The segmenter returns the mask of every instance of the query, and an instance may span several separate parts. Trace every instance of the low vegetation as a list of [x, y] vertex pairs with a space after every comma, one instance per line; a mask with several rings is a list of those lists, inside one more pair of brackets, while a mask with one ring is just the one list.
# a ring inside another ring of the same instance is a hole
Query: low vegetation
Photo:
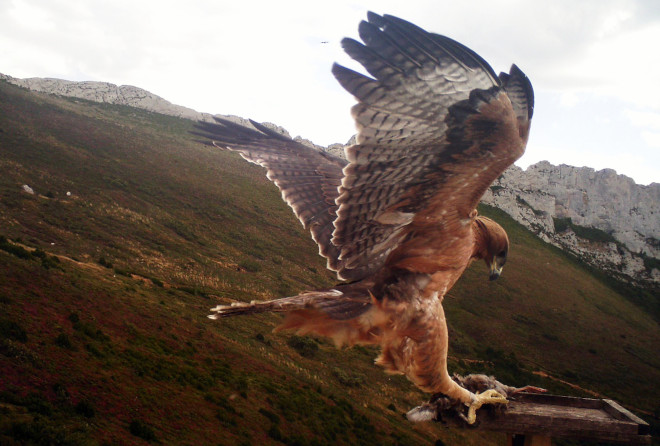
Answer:
[[618, 243], [612, 235], [605, 231], [595, 228], [578, 225], [572, 222], [572, 218], [557, 218], [553, 217], [555, 232], [560, 233], [564, 232], [570, 229], [579, 237], [586, 240], [597, 242]]

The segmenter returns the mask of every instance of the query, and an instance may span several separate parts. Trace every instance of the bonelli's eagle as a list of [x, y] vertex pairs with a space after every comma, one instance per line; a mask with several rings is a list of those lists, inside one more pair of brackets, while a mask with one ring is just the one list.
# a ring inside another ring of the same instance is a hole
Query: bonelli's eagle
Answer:
[[468, 422], [474, 422], [474, 411], [483, 404], [507, 401], [494, 390], [473, 394], [450, 378], [447, 368], [448, 332], [441, 300], [474, 259], [483, 259], [489, 267], [491, 280], [498, 277], [507, 258], [509, 240], [501, 225], [477, 214], [476, 206], [489, 185], [525, 151], [533, 110], [533, 91], [530, 81], [514, 64], [508, 74], [496, 75], [487, 62], [470, 49], [449, 38], [428, 32], [397, 17], [368, 13], [368, 20], [359, 24], [361, 43], [348, 37], [341, 42], [346, 52], [365, 67], [371, 78], [336, 64], [331, 68], [336, 78], [359, 102], [351, 109], [358, 129], [356, 144], [346, 148], [346, 160], [308, 147], [255, 122], [252, 129], [219, 118], [217, 123], [199, 123], [199, 133], [217, 146], [239, 152], [245, 159], [265, 167], [269, 179], [274, 182], [305, 228], [309, 229], [329, 267], [345, 282], [331, 289], [312, 291], [281, 299], [213, 308], [211, 318], [268, 311], [288, 313], [280, 328], [331, 337], [337, 345], [376, 344], [383, 350], [376, 362], [389, 372], [405, 374], [420, 389], [469, 406]]

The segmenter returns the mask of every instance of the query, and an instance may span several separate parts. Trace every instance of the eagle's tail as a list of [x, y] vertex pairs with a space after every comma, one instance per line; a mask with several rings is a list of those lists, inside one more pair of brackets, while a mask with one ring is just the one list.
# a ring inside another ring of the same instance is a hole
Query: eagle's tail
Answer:
[[343, 295], [341, 291], [334, 289], [327, 290], [307, 292], [294, 296], [266, 301], [253, 301], [249, 303], [236, 302], [230, 305], [220, 305], [210, 310], [214, 313], [208, 316], [211, 319], [215, 319], [240, 315], [254, 314], [266, 312], [287, 312], [309, 308], [315, 308], [326, 307], [332, 303], [339, 300]]
[[248, 303], [235, 303], [231, 305], [221, 305], [212, 309], [213, 314], [207, 316], [212, 319], [267, 312], [287, 312], [287, 317], [275, 330], [292, 330], [302, 334], [308, 334], [313, 333], [332, 338], [337, 346], [359, 343], [374, 343], [374, 337], [369, 331], [370, 326], [362, 322], [360, 317], [372, 307], [371, 295], [360, 293], [349, 285], [340, 289], [323, 290], [306, 292], [298, 295], [269, 301], [255, 301]]

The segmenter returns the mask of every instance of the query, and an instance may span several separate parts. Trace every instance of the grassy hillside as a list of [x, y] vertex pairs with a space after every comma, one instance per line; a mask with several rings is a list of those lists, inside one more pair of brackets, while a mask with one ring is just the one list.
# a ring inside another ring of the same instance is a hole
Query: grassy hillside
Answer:
[[[269, 315], [215, 322], [205, 318], [209, 307], [234, 299], [247, 300], [281, 296], [335, 283], [314, 245], [259, 168], [232, 154], [191, 142], [191, 122], [130, 108], [34, 94], [0, 81], [0, 255], [0, 443], [5, 444], [257, 444], [435, 444], [502, 444], [502, 435], [449, 429], [434, 424], [410, 425], [401, 415], [426, 398], [403, 378], [388, 376], [372, 364], [376, 351], [367, 347], [338, 351], [324, 340], [271, 334], [280, 317]], [[451, 336], [452, 371], [494, 373], [509, 384], [540, 384], [558, 393], [612, 397], [648, 419], [657, 408], [660, 392], [659, 328], [650, 316], [595, 278], [579, 264], [544, 243], [497, 210], [482, 208], [505, 225], [514, 245], [502, 279], [489, 283], [484, 265], [473, 265], [446, 300]], [[21, 190], [25, 183], [34, 189], [35, 195]]]

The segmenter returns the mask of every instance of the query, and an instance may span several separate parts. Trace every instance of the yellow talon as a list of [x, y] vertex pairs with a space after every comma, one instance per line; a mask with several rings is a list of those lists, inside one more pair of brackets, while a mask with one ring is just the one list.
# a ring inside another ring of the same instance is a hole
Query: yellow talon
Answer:
[[507, 404], [508, 400], [498, 392], [492, 389], [489, 389], [480, 394], [479, 393], [475, 394], [475, 398], [473, 402], [467, 406], [470, 408], [468, 409], [467, 420], [468, 424], [473, 424], [476, 420], [476, 412], [482, 405], [487, 404]]

